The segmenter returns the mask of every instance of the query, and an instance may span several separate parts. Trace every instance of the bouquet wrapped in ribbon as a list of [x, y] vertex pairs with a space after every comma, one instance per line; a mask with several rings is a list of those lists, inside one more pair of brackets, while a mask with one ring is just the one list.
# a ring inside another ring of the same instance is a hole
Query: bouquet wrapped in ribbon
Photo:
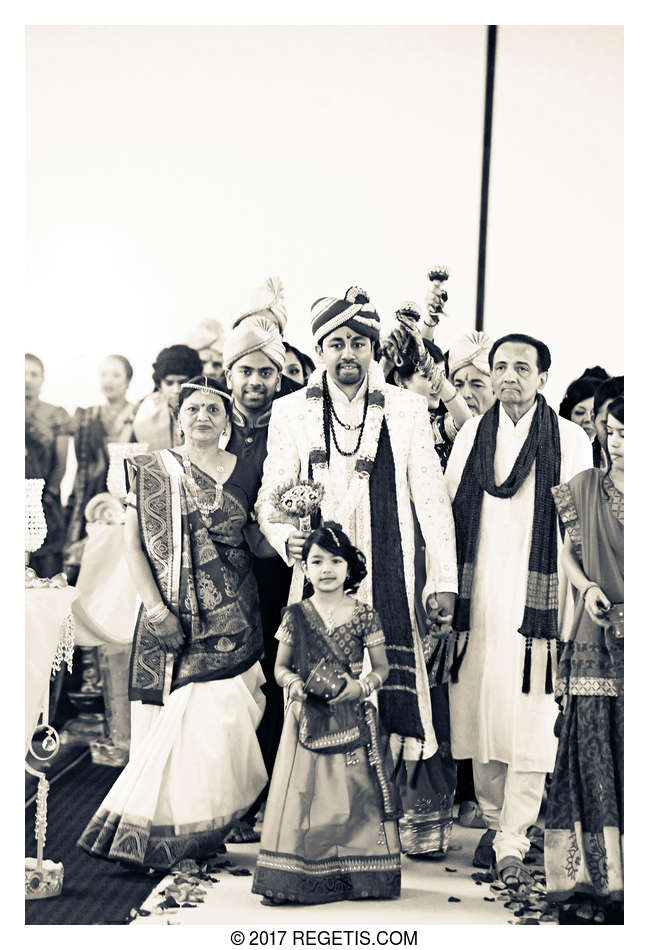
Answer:
[[311, 515], [318, 510], [324, 494], [324, 486], [311, 480], [301, 480], [297, 479], [283, 485], [276, 489], [272, 496], [272, 503], [280, 515], [282, 521], [289, 521], [297, 524], [298, 529], [302, 532], [311, 530]]

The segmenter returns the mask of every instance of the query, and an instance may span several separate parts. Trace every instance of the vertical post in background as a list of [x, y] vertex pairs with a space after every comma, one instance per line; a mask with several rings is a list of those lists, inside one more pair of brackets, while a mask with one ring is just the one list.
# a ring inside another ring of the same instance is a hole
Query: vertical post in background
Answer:
[[475, 330], [482, 330], [484, 322], [484, 308], [488, 207], [493, 106], [497, 26], [491, 25], [487, 29], [487, 44], [483, 147], [479, 234], [477, 285]]

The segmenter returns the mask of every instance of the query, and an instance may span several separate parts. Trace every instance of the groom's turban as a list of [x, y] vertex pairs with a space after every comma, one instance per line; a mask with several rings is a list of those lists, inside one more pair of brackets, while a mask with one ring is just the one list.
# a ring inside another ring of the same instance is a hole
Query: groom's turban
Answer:
[[370, 304], [368, 295], [358, 287], [350, 287], [342, 299], [331, 297], [320, 298], [313, 303], [311, 310], [312, 316], [311, 325], [316, 344], [320, 344], [325, 336], [343, 326], [347, 326], [360, 335], [364, 335], [375, 341], [379, 340], [380, 320], [378, 314]]

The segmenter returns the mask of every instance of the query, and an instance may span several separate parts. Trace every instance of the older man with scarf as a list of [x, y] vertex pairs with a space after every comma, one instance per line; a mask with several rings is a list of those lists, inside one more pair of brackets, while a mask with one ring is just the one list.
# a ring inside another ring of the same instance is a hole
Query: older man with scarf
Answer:
[[472, 758], [476, 795], [489, 829], [482, 838], [474, 860], [480, 867], [487, 852], [502, 881], [511, 886], [527, 886], [532, 880], [521, 863], [530, 846], [526, 831], [538, 818], [547, 773], [553, 770], [556, 751], [553, 673], [556, 661], [555, 642], [558, 636], [558, 530], [550, 489], [591, 466], [590, 442], [581, 428], [557, 416], [542, 396], [552, 358], [547, 345], [524, 334], [512, 333], [494, 342], [488, 356], [496, 402], [486, 413], [467, 421], [457, 436], [446, 471], [446, 481], [453, 503], [457, 541], [459, 592], [454, 621], [450, 695], [452, 751], [455, 759]]
[[431, 757], [437, 751], [423, 651], [415, 617], [414, 534], [411, 501], [418, 517], [426, 546], [427, 576], [422, 598], [431, 619], [444, 623], [451, 618], [457, 587], [454, 532], [450, 503], [433, 444], [425, 398], [387, 384], [374, 357], [379, 337], [380, 320], [364, 292], [353, 286], [342, 299], [331, 297], [317, 299], [312, 308], [312, 327], [318, 355], [324, 365], [317, 368], [305, 388], [274, 403], [268, 432], [268, 453], [256, 509], [261, 530], [287, 563], [294, 566], [289, 603], [303, 598], [304, 575], [299, 564], [306, 534], [277, 509], [273, 497], [280, 487], [298, 479], [313, 479], [325, 487], [320, 517], [337, 522], [367, 557], [368, 575], [359, 588], [358, 597], [379, 611], [385, 632], [390, 674], [379, 695], [379, 709], [385, 730], [395, 736], [396, 754], [414, 762]]

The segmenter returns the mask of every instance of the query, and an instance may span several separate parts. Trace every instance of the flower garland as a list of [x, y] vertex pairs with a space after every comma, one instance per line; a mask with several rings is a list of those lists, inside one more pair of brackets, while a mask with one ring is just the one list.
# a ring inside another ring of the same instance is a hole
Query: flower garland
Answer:
[[[376, 362], [371, 362], [368, 373], [368, 407], [364, 430], [360, 442], [351, 480], [341, 508], [338, 512], [325, 515], [325, 520], [337, 520], [344, 526], [357, 507], [371, 475], [377, 451], [380, 434], [385, 412], [384, 380], [382, 372]], [[311, 440], [309, 455], [309, 464], [315, 481], [325, 485], [325, 505], [327, 498], [327, 478], [329, 469], [325, 442], [323, 377], [326, 370], [323, 366], [313, 373], [307, 386], [306, 399], [310, 418]]]

